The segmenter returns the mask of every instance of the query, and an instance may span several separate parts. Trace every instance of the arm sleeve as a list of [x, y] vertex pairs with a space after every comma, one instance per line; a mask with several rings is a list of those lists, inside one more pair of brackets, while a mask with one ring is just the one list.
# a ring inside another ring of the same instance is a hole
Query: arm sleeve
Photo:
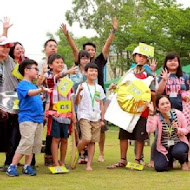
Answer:
[[158, 125], [157, 116], [148, 116], [146, 128], [147, 133], [152, 133], [156, 130]]

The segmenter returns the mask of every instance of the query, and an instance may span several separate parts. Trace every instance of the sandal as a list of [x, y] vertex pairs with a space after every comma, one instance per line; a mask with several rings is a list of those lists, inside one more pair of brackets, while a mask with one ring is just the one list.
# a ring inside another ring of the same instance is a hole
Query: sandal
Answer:
[[123, 162], [119, 162], [114, 164], [106, 167], [108, 168], [106, 169], [111, 169], [122, 168], [126, 167], [126, 164], [122, 163]]

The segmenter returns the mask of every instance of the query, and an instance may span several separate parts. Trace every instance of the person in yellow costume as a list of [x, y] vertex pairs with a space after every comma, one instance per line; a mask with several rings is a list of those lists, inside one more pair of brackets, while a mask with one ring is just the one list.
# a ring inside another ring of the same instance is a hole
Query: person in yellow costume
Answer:
[[[113, 169], [123, 167], [125, 167], [127, 163], [128, 140], [136, 140], [136, 149], [135, 162], [139, 164], [140, 162], [145, 140], [148, 139], [148, 135], [146, 131], [146, 125], [148, 114], [149, 116], [148, 110], [146, 107], [146, 102], [150, 102], [155, 95], [155, 86], [154, 79], [151, 73], [146, 69], [145, 65], [148, 63], [149, 55], [141, 52], [141, 51], [138, 45], [133, 52], [133, 56], [136, 63], [136, 66], [128, 71], [124, 77], [120, 81], [117, 86], [113, 85], [111, 86], [116, 87], [116, 93], [113, 97], [109, 106], [105, 114], [105, 119], [112, 123], [113, 123], [119, 127], [120, 151], [120, 161], [114, 164], [107, 167], [109, 169]], [[114, 114], [118, 112], [118, 115]]]

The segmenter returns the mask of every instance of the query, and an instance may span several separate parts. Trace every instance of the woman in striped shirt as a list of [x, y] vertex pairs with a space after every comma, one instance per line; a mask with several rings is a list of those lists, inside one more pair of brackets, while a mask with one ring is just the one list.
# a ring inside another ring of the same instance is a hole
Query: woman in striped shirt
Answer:
[[158, 128], [157, 148], [155, 152], [154, 165], [156, 171], [159, 172], [168, 171], [173, 165], [173, 159], [179, 160], [179, 162], [181, 165], [182, 170], [189, 170], [187, 163], [188, 159], [188, 155], [189, 145], [186, 135], [189, 133], [189, 129], [187, 127], [187, 122], [185, 117], [181, 111], [175, 109], [171, 109], [171, 103], [169, 99], [166, 95], [161, 95], [157, 97], [156, 102], [156, 107], [158, 112], [155, 116], [154, 113], [154, 109], [152, 104], [149, 105], [149, 115], [147, 123], [147, 132], [149, 133], [153, 133]]

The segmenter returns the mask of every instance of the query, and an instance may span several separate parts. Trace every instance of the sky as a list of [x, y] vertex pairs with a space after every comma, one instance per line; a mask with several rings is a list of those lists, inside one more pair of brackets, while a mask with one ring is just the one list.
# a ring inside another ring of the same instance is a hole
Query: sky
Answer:
[[[75, 37], [80, 37], [85, 36], [90, 37], [96, 34], [94, 30], [90, 29], [87, 30], [80, 28], [78, 23], [74, 23], [74, 24], [71, 28], [66, 21], [65, 16], [65, 12], [72, 9], [72, 0], [13, 0], [0, 0], [0, 18], [1, 20], [6, 16], [10, 17], [13, 24], [9, 31], [8, 35], [9, 39], [13, 41], [13, 42], [18, 41], [22, 43], [25, 49], [26, 55], [30, 58], [34, 59], [39, 62], [42, 59], [43, 55], [42, 51], [44, 42], [49, 39], [48, 38], [45, 33], [49, 32], [54, 34], [59, 28], [62, 23], [66, 23], [69, 31], [73, 33]], [[177, 1], [184, 5], [184, 7], [190, 7], [190, 0], [179, 0]], [[0, 22], [0, 35], [2, 32], [2, 25]]]

